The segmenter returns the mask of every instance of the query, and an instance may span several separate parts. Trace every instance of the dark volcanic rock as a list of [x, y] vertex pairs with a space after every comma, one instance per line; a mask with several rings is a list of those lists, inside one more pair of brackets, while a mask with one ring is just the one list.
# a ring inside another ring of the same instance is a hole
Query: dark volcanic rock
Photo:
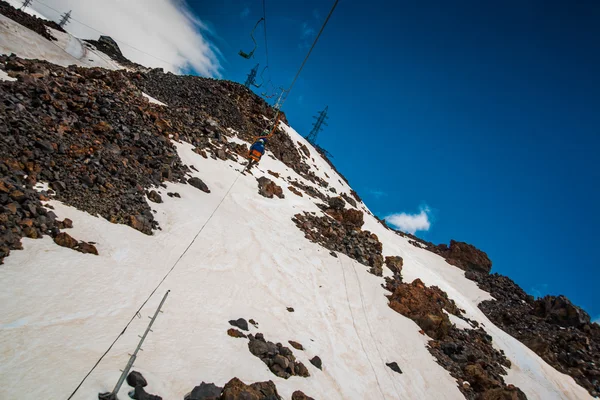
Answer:
[[147, 382], [146, 380], [140, 372], [134, 371], [132, 371], [128, 374], [127, 379], [127, 384], [132, 387], [140, 386], [145, 387], [147, 386]]
[[291, 340], [287, 342], [293, 347], [298, 350], [304, 350], [303, 345], [299, 343]]
[[403, 265], [403, 261], [402, 257], [396, 256], [389, 256], [385, 258], [385, 263], [388, 268], [392, 271], [394, 275], [401, 275], [401, 273]]
[[436, 287], [427, 287], [418, 279], [409, 284], [403, 283], [397, 279], [386, 278], [387, 289], [391, 291], [389, 306], [396, 311], [408, 317], [414, 321], [422, 328], [423, 332], [434, 338], [429, 343], [428, 349], [440, 365], [450, 372], [453, 377], [457, 379], [458, 387], [468, 400], [472, 400], [486, 398], [491, 399], [498, 393], [497, 389], [510, 392], [515, 392], [518, 397], [522, 392], [505, 383], [502, 376], [506, 374], [505, 368], [510, 368], [510, 363], [503, 353], [495, 349], [492, 344], [492, 337], [481, 328], [475, 329], [459, 329], [452, 325], [444, 310], [451, 314], [461, 317], [461, 312], [447, 294]]
[[223, 388], [217, 386], [213, 383], [207, 383], [203, 382], [198, 386], [193, 389], [191, 393], [185, 396], [184, 400], [219, 400], [222, 392]]
[[247, 336], [238, 330], [233, 328], [229, 328], [231, 329], [228, 329], [227, 334], [232, 337], [239, 338], [246, 338]]
[[69, 248], [74, 249], [78, 244], [77, 240], [76, 240], [66, 233], [62, 232], [63, 233], [59, 233], [54, 239], [54, 242], [60, 246]]
[[147, 393], [142, 386], [136, 386], [131, 397], [136, 400], [162, 400], [162, 397], [155, 395]]
[[320, 217], [308, 213], [296, 214], [292, 220], [304, 232], [307, 239], [317, 243], [331, 251], [343, 253], [372, 268], [368, 271], [375, 275], [381, 276], [383, 262], [382, 245], [377, 236], [369, 231], [363, 231], [361, 228], [364, 222], [364, 216], [362, 212], [354, 209], [345, 209], [341, 210], [323, 206], [324, 212], [328, 215]]
[[233, 378], [224, 386], [220, 400], [280, 400], [281, 398], [278, 393], [275, 385], [272, 381], [252, 383], [251, 385], [247, 385], [237, 378]]
[[397, 363], [398, 362], [392, 362], [390, 363], [386, 363], [387, 366], [394, 371], [400, 374], [402, 374], [403, 373]]
[[245, 331], [247, 331], [249, 330], [248, 326], [248, 322], [244, 319], [242, 318], [240, 318], [236, 320], [230, 320], [229, 323], [231, 325], [239, 328]]
[[309, 360], [311, 364], [312, 364], [317, 368], [321, 370], [322, 370], [322, 362], [320, 358], [321, 357], [316, 356]]
[[393, 293], [388, 296], [390, 308], [414, 321], [431, 337], [435, 339], [439, 339], [445, 337], [448, 333], [452, 325], [447, 315], [444, 311], [445, 310], [451, 314], [460, 315], [460, 312], [452, 300], [448, 299], [447, 294], [435, 286], [429, 287], [425, 286], [421, 280], [417, 279], [409, 284], [402, 283], [395, 280], [387, 279], [387, 289]]
[[276, 196], [280, 198], [284, 198], [284, 196], [282, 188], [269, 179], [265, 177], [261, 177], [256, 180], [258, 181], [259, 193], [263, 196], [268, 198], [272, 198]]
[[296, 391], [294, 392], [293, 392], [291, 400], [316, 400], [313, 398], [308, 396], [301, 391]]
[[309, 372], [301, 362], [297, 362], [290, 348], [284, 346], [280, 343], [275, 343], [265, 340], [263, 334], [259, 333], [255, 335], [248, 335], [249, 341], [248, 346], [251, 353], [262, 360], [274, 374], [282, 378], [287, 379], [291, 376], [299, 376], [306, 377], [310, 376]]
[[489, 292], [497, 300], [490, 300], [480, 303], [479, 307], [492, 322], [527, 346], [549, 364], [561, 372], [569, 375], [593, 396], [600, 394], [600, 326], [589, 322], [589, 315], [580, 308], [574, 305], [564, 296], [548, 296], [535, 300], [509, 278], [498, 274], [467, 272], [466, 277], [477, 282], [481, 289]]
[[467, 243], [451, 240], [449, 247], [444, 244], [436, 246], [430, 246], [428, 249], [444, 257], [449, 264], [456, 266], [466, 271], [473, 271], [487, 273], [491, 272], [492, 264], [486, 253]]
[[153, 202], [158, 203], [162, 203], [163, 201], [161, 196], [154, 190], [153, 190], [148, 193], [148, 198]]
[[294, 312], [295, 311], [293, 307], [288, 307], [286, 308], [288, 312]]
[[[145, 198], [145, 191], [158, 186], [165, 180], [181, 182], [188, 171], [182, 164], [172, 143], [156, 123], [166, 119], [169, 111], [159, 111], [150, 107], [123, 71], [113, 71], [74, 67], [64, 68], [40, 61], [20, 59], [14, 56], [0, 56], [0, 66], [13, 76], [19, 78], [17, 82], [0, 81], [0, 169], [3, 182], [11, 184], [11, 191], [1, 198], [2, 213], [11, 214], [4, 220], [0, 216], [0, 226], [12, 235], [0, 235], [0, 260], [7, 255], [9, 250], [20, 248], [19, 239], [23, 236], [35, 238], [45, 235], [57, 236], [60, 226], [55, 224], [55, 216], [50, 219], [40, 201], [47, 201], [50, 195], [55, 199], [94, 215], [98, 214], [114, 223], [125, 223], [147, 234], [158, 227]], [[32, 187], [39, 181], [48, 182], [55, 192], [37, 193]], [[24, 229], [15, 229], [21, 220], [32, 219], [32, 224]], [[187, 128], [178, 126], [184, 133]]]
[[206, 193], [210, 193], [210, 191], [207, 185], [200, 179], [196, 177], [191, 177], [187, 182], [194, 187]]

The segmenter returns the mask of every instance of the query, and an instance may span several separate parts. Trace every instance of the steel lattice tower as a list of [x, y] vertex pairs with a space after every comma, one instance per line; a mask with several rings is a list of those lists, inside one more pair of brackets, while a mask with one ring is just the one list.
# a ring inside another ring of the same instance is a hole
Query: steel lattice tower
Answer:
[[328, 124], [324, 121], [328, 118], [327, 114], [328, 110], [328, 106], [326, 106], [325, 109], [319, 112], [318, 116], [312, 116], [317, 121], [313, 124], [313, 128], [309, 134], [305, 137], [311, 144], [316, 145], [318, 134], [323, 129], [322, 125], [328, 126]]
[[247, 79], [244, 85], [248, 88], [250, 88], [251, 85], [255, 85], [255, 82], [257, 73], [259, 66], [259, 64], [257, 64], [251, 71], [248, 75]]
[[62, 15], [62, 18], [60, 22], [59, 21], [59, 26], [62, 28], [69, 22], [71, 18], [71, 14], [72, 10], [70, 10], [70, 11]]

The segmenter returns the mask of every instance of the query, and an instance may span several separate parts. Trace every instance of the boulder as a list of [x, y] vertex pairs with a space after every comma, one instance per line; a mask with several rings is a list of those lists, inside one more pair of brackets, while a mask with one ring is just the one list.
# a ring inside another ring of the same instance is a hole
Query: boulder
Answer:
[[217, 386], [213, 383], [208, 383], [202, 382], [200, 385], [195, 387], [192, 392], [185, 396], [183, 400], [219, 400], [222, 392], [223, 388]]
[[295, 341], [291, 341], [291, 340], [287, 342], [293, 347], [298, 350], [304, 350], [303, 345]]
[[135, 371], [131, 371], [128, 375], [126, 379], [127, 379], [127, 384], [130, 386], [134, 388], [138, 386], [145, 387], [147, 386], [147, 382], [146, 380], [140, 372]]
[[70, 248], [75, 248], [78, 244], [78, 242], [68, 234], [66, 233], [62, 232], [60, 233], [54, 237], [54, 242], [60, 246]]
[[238, 330], [233, 328], [229, 328], [227, 332], [228, 335], [235, 338], [246, 338], [247, 336]]
[[230, 320], [229, 323], [231, 325], [239, 328], [245, 331], [247, 331], [249, 330], [248, 323], [244, 318], [240, 318], [236, 320]]
[[298, 390], [298, 391], [293, 392], [291, 400], [316, 400], [313, 398], [308, 396], [301, 391]]
[[396, 256], [388, 256], [386, 257], [385, 258], [385, 263], [387, 267], [391, 270], [394, 275], [401, 275], [403, 265], [403, 261], [402, 257]]
[[281, 398], [278, 393], [275, 384], [271, 381], [254, 383], [250, 385], [247, 385], [237, 378], [233, 378], [224, 386], [220, 400], [280, 400]]
[[263, 196], [268, 198], [272, 198], [276, 196], [280, 198], [284, 198], [283, 189], [268, 178], [264, 177], [257, 178], [259, 190], [259, 194]]
[[322, 368], [322, 362], [320, 358], [321, 357], [316, 356], [309, 360], [311, 364], [312, 364], [316, 367], [321, 370]]
[[565, 327], [579, 327], [590, 323], [591, 319], [589, 315], [582, 309], [572, 304], [569, 299], [561, 295], [557, 297], [553, 296], [546, 296], [535, 301], [533, 305], [533, 314], [553, 324]]
[[153, 202], [156, 203], [162, 203], [163, 201], [161, 196], [155, 190], [151, 190], [148, 194], [148, 199]]
[[399, 366], [398, 366], [397, 362], [392, 362], [390, 363], [386, 363], [387, 366], [395, 372], [401, 374], [403, 373]]
[[208, 187], [201, 179], [196, 177], [192, 177], [187, 180], [188, 183], [192, 186], [206, 193], [210, 193], [210, 191]]

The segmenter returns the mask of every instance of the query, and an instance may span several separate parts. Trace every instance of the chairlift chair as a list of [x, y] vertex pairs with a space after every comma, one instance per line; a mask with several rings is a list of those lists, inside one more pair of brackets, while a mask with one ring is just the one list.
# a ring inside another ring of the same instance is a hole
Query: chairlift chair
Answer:
[[238, 54], [246, 59], [249, 59], [253, 57], [254, 53], [258, 46], [256, 41], [253, 35], [260, 22], [264, 21], [264, 18], [260, 18], [254, 27], [250, 34], [251, 37], [254, 44], [254, 48], [248, 53], [247, 53], [242, 50], [240, 50]]

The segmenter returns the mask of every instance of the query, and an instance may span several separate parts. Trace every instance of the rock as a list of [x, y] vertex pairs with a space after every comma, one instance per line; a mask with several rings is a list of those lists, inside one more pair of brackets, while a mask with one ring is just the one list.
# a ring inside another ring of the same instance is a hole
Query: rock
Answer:
[[400, 374], [402, 374], [403, 373], [397, 363], [398, 362], [392, 362], [390, 363], [386, 363], [387, 366], [394, 371]]
[[291, 400], [316, 400], [313, 398], [308, 396], [301, 391], [298, 390], [298, 391], [293, 392]]
[[322, 370], [322, 363], [321, 359], [317, 356], [316, 356], [309, 360], [311, 364], [312, 364], [319, 369]]
[[533, 314], [538, 317], [544, 319], [550, 323], [565, 327], [579, 327], [590, 323], [591, 320], [589, 315], [582, 309], [572, 304], [566, 297], [561, 295], [557, 297], [553, 296], [546, 296], [543, 298], [536, 300], [533, 305]]
[[484, 370], [480, 364], [470, 364], [463, 368], [467, 378], [474, 390], [478, 392], [482, 392], [488, 389], [499, 387], [501, 386], [500, 382], [490, 377]]
[[62, 221], [62, 225], [61, 229], [69, 229], [73, 227], [73, 221], [68, 218], [66, 218]]
[[298, 350], [304, 350], [303, 345], [299, 343], [291, 340], [287, 342], [293, 347]]
[[388, 278], [386, 288], [393, 293], [388, 296], [390, 307], [401, 314], [410, 318], [418, 324], [421, 329], [431, 337], [435, 339], [441, 339], [445, 337], [453, 325], [450, 321], [444, 310], [454, 315], [461, 316], [460, 312], [452, 300], [448, 299], [446, 294], [436, 287], [427, 287], [418, 279], [409, 284], [402, 283], [400, 280], [393, 280]]
[[90, 254], [99, 255], [98, 251], [94, 245], [88, 243], [81, 241], [83, 242], [78, 243], [74, 250], [76, 250], [82, 253], [86, 254]]
[[26, 198], [26, 194], [19, 190], [12, 190], [14, 191], [10, 192], [10, 198], [15, 201], [20, 203], [23, 202]]
[[252, 354], [260, 358], [264, 358], [269, 351], [267, 344], [263, 341], [255, 339], [253, 340], [249, 335], [250, 341], [248, 344], [249, 349]]
[[280, 176], [280, 174], [272, 171], [271, 170], [267, 170], [267, 174], [268, 173], [276, 178], [279, 178]]
[[224, 386], [220, 400], [279, 400], [281, 399], [277, 391], [275, 384], [271, 381], [254, 383], [250, 385], [247, 385], [237, 378], [233, 378]]
[[282, 188], [269, 179], [265, 177], [261, 177], [257, 179], [258, 183], [259, 190], [259, 194], [263, 196], [268, 198], [272, 198], [276, 196], [280, 198], [285, 198]]
[[300, 362], [296, 362], [294, 366], [294, 372], [296, 376], [307, 377], [311, 376], [308, 370], [305, 365]]
[[210, 193], [210, 191], [207, 185], [200, 179], [196, 177], [191, 177], [187, 182], [194, 187], [206, 193]]
[[294, 308], [290, 307], [288, 307], [286, 308], [288, 312], [294, 312], [295, 311]]
[[288, 186], [288, 190], [295, 194], [296, 195], [300, 197], [303, 197], [303, 195], [299, 190], [292, 186]]
[[128, 374], [127, 379], [127, 384], [132, 387], [134, 388], [138, 386], [145, 387], [147, 386], [147, 382], [146, 380], [140, 372], [134, 371], [132, 371]]
[[150, 394], [147, 393], [142, 386], [136, 386], [133, 392], [133, 395], [130, 395], [130, 397], [136, 400], [162, 400], [162, 397], [156, 395]]
[[247, 321], [245, 319], [241, 318], [240, 318], [236, 320], [230, 320], [229, 323], [231, 325], [239, 328], [245, 331], [247, 331], [249, 330]]
[[332, 250], [329, 254], [335, 258], [339, 258], [338, 257], [337, 253], [336, 253], [333, 251]]
[[258, 328], [258, 324], [255, 320], [251, 319], [248, 322], [254, 326], [256, 328]]
[[396, 256], [389, 256], [385, 258], [385, 263], [388, 268], [395, 274], [401, 275], [401, 273], [403, 265], [403, 261], [402, 257]]
[[333, 197], [335, 198], [330, 198], [328, 202], [329, 207], [334, 210], [339, 211], [343, 210], [345, 207], [345, 202], [342, 197]]
[[467, 243], [451, 240], [449, 247], [445, 245], [433, 246], [429, 246], [428, 249], [446, 258], [447, 262], [466, 271], [473, 271], [485, 273], [489, 273], [492, 267], [492, 263], [486, 253]]
[[148, 199], [153, 202], [156, 203], [162, 203], [163, 201], [161, 196], [155, 190], [151, 190], [148, 194]]
[[185, 396], [184, 400], [219, 400], [222, 392], [223, 388], [217, 386], [213, 383], [207, 383], [203, 382], [198, 386], [193, 389], [191, 393]]
[[101, 400], [118, 400], [117, 396], [109, 392], [105, 392], [107, 393], [99, 393], [98, 395], [98, 399]]
[[231, 329], [228, 329], [227, 334], [232, 337], [239, 338], [246, 338], [247, 336], [238, 330], [233, 328], [229, 328]]
[[76, 240], [66, 233], [62, 232], [55, 236], [54, 241], [54, 242], [60, 246], [70, 248], [75, 248], [78, 244], [77, 240]]
[[50, 187], [57, 192], [66, 191], [67, 187], [65, 183], [61, 181], [55, 181], [50, 183]]
[[513, 387], [511, 388], [500, 388], [490, 389], [483, 392], [479, 399], [484, 400], [527, 400], [527, 396], [518, 388]]
[[282, 367], [284, 370], [288, 368], [290, 363], [289, 360], [281, 355], [278, 354], [277, 356], [276, 354], [273, 360], [274, 363]]

